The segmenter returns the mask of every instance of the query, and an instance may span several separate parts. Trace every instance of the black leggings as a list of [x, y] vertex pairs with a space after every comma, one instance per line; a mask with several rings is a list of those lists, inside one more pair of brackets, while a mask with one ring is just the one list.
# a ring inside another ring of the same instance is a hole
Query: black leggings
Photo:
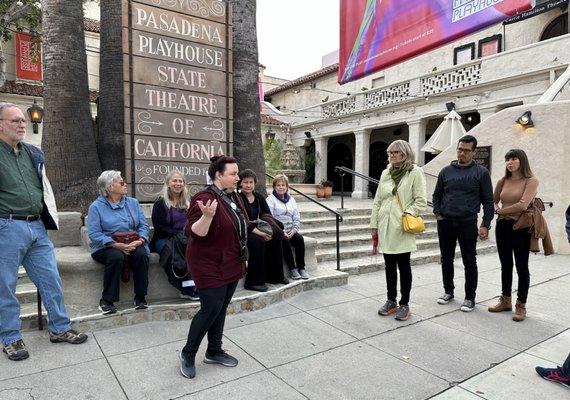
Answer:
[[208, 343], [207, 352], [212, 355], [218, 352], [222, 349], [222, 338], [227, 308], [236, 289], [238, 281], [216, 288], [199, 288], [199, 295], [201, 308], [193, 318], [189, 329], [187, 342], [182, 351], [184, 355], [194, 359], [201, 342], [205, 335], [208, 334]]
[[518, 300], [522, 303], [526, 303], [530, 282], [529, 265], [528, 267], [529, 258], [531, 235], [528, 228], [517, 230], [512, 230], [516, 220], [501, 219], [497, 221], [496, 232], [496, 241], [501, 267], [502, 295], [507, 296], [511, 296], [513, 271], [513, 252], [514, 254], [514, 262], [518, 276], [518, 285], [517, 294]]
[[383, 254], [385, 265], [387, 288], [387, 299], [395, 302], [397, 297], [397, 283], [398, 277], [397, 271], [399, 268], [400, 274], [400, 284], [401, 298], [399, 304], [402, 305], [408, 305], [409, 301], [412, 282], [412, 275], [410, 261], [411, 252], [395, 254]]

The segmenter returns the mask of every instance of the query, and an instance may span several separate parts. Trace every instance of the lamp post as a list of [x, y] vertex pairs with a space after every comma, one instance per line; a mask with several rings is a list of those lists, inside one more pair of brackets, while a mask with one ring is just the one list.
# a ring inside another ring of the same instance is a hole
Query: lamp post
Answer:
[[267, 141], [271, 141], [274, 140], [275, 136], [275, 133], [270, 126], [265, 134], [265, 137]]
[[34, 99], [33, 104], [30, 108], [27, 109], [27, 112], [31, 121], [33, 125], [33, 132], [34, 134], [38, 134], [38, 124], [42, 123], [44, 112], [43, 108], [41, 106], [37, 105], [36, 99]]

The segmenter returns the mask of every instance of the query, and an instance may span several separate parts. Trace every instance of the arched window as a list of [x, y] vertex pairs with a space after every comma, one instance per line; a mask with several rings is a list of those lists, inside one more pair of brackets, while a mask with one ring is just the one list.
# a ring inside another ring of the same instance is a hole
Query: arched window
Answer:
[[550, 22], [544, 31], [541, 37], [541, 41], [563, 35], [568, 33], [568, 14], [567, 12], [555, 18], [552, 22]]

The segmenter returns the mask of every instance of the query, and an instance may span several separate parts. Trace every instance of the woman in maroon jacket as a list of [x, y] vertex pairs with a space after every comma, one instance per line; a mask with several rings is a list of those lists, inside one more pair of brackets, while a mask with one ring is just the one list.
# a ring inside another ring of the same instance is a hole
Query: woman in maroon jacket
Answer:
[[193, 196], [188, 212], [188, 219], [185, 230], [189, 238], [186, 257], [191, 274], [199, 291], [201, 307], [191, 322], [187, 342], [180, 354], [180, 370], [183, 376], [190, 378], [195, 377], [195, 357], [203, 337], [208, 333], [208, 345], [204, 362], [220, 364], [229, 367], [235, 367], [239, 361], [222, 350], [222, 337], [226, 311], [239, 280], [244, 275], [247, 258], [247, 214], [240, 198], [235, 191], [239, 180], [236, 158], [225, 156], [212, 157], [208, 172], [213, 184]]

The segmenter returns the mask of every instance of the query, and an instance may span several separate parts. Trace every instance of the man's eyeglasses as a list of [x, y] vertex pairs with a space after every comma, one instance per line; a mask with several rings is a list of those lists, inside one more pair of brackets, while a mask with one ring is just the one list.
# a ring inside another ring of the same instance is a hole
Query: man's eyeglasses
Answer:
[[16, 119], [0, 119], [6, 121], [7, 121], [11, 123], [16, 124], [26, 123], [28, 122], [24, 119], [20, 118]]
[[457, 153], [463, 153], [468, 154], [472, 152], [473, 151], [472, 149], [458, 148], [456, 149]]

